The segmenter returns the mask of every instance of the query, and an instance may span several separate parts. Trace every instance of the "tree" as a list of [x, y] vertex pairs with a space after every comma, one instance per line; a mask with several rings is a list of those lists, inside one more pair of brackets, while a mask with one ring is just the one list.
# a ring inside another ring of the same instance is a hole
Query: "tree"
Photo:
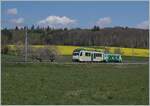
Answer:
[[34, 25], [32, 25], [31, 30], [34, 30]]
[[64, 27], [64, 31], [67, 31], [69, 29], [65, 28]]
[[2, 34], [1, 37], [1, 44], [4, 45], [11, 44], [12, 39], [13, 41], [13, 36], [11, 31], [6, 28], [2, 30], [1, 33]]
[[41, 48], [34, 50], [33, 49], [33, 48], [28, 49], [30, 50], [30, 52], [29, 56], [34, 60], [39, 60], [37, 61], [41, 62], [45, 60], [49, 60], [50, 62], [54, 62], [56, 58], [57, 54], [56, 50], [52, 49], [53, 48], [49, 48], [43, 47], [45, 48]]
[[2, 54], [8, 54], [9, 49], [8, 46], [2, 46], [1, 51]]
[[39, 30], [40, 29], [39, 24], [36, 28], [36, 30]]
[[27, 30], [28, 28], [28, 26], [24, 26], [24, 30]]
[[16, 48], [15, 54], [18, 56], [24, 56], [24, 51], [23, 42], [19, 41], [18, 41], [15, 46]]
[[50, 27], [48, 25], [46, 29], [48, 32], [50, 29]]
[[99, 26], [97, 26], [95, 25], [92, 30], [95, 31], [99, 31], [100, 30]]
[[17, 27], [16, 25], [15, 30], [19, 30], [18, 25]]

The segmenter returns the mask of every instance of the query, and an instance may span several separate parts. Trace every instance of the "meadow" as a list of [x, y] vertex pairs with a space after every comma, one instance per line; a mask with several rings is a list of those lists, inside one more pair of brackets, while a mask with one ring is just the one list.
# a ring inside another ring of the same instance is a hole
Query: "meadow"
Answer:
[[[14, 55], [7, 54], [7, 55], [2, 54], [1, 85], [1, 103], [4, 105], [65, 105], [140, 105], [149, 105], [149, 69], [148, 64], [97, 64], [91, 63], [77, 64], [73, 64], [71, 54], [74, 49], [79, 47], [67, 46], [55, 46], [60, 54], [56, 59], [56, 63], [42, 63], [38, 62], [32, 63], [16, 63], [14, 62], [24, 61], [25, 58]], [[128, 56], [122, 56], [124, 63], [136, 62], [137, 63], [143, 63], [148, 62], [147, 56], [136, 56], [132, 57]], [[11, 45], [10, 48], [15, 52], [16, 47]], [[45, 46], [33, 46], [33, 48], [40, 48]], [[28, 59], [29, 61], [33, 61], [29, 58]], [[93, 47], [87, 49], [94, 49]]]
[[138, 104], [143, 105], [148, 105], [149, 98], [148, 97], [149, 91], [148, 87], [149, 79], [148, 68], [148, 64], [139, 65], [139, 64], [132, 65], [118, 64], [71, 64], [46, 64], [42, 63], [26, 64], [16, 64], [14, 63], [10, 64], [2, 63], [2, 81], [1, 79], [2, 89], [1, 96], [2, 104], [9, 105], [9, 104], [13, 105], [34, 105], [38, 104], [42, 105], [47, 104], [56, 105], [61, 104], [66, 105], [89, 104], [114, 105], [118, 104], [127, 105], [133, 104], [132, 105]]
[[[124, 63], [148, 63], [149, 59], [148, 57], [142, 57], [132, 56], [134, 57], [128, 56], [122, 56], [123, 61], [121, 62]], [[17, 62], [24, 62], [24, 57], [22, 56], [11, 55], [7, 54], [8, 55], [3, 54], [1, 55], [2, 59], [2, 61], [1, 59], [2, 63]], [[58, 57], [57, 55], [55, 62], [60, 63], [72, 63], [72, 56], [70, 55], [59, 55]], [[38, 62], [40, 61], [36, 61], [32, 59], [29, 57], [28, 58], [28, 62]], [[51, 62], [48, 60], [43, 60], [43, 61], [47, 62]]]

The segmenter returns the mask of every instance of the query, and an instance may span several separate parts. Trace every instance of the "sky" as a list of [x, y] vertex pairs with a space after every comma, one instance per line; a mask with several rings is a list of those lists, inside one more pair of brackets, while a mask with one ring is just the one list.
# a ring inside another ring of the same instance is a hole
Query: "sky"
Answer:
[[100, 28], [109, 27], [114, 27], [119, 26], [126, 27], [132, 27], [136, 28], [147, 29], [149, 26], [149, 5], [148, 1], [87, 1], [56, 1], [5, 1], [1, 2], [1, 23], [2, 28], [13, 28], [16, 26], [20, 27], [25, 26], [40, 25], [38, 26], [44, 27], [48, 26], [56, 28], [65, 28], [63, 27], [72, 28], [91, 28], [95, 25], [99, 26]]

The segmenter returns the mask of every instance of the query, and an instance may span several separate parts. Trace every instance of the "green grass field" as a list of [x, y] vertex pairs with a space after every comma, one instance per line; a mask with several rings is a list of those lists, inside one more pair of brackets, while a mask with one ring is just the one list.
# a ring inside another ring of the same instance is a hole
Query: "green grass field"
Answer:
[[10, 64], [2, 63], [2, 71], [1, 73], [2, 77], [1, 84], [2, 82], [1, 100], [3, 105], [13, 104], [16, 105], [25, 105], [29, 104], [32, 105], [41, 104], [39, 105], [46, 104], [53, 105], [60, 104], [65, 105], [69, 104], [71, 105], [84, 104], [88, 104], [95, 105], [93, 104], [106, 105], [110, 105], [108, 104], [115, 105], [124, 104], [128, 105], [130, 104], [134, 105], [135, 104], [148, 105], [149, 98], [148, 97], [149, 91], [148, 87], [149, 81], [149, 73], [148, 64], [135, 65], [111, 64], [47, 64], [42, 63], [30, 64]]
[[[144, 62], [148, 62], [149, 60], [149, 58], [147, 57], [134, 57], [126, 56], [122, 56], [123, 62], [127, 63], [128, 61], [128, 63], [135, 62], [141, 62], [139, 63]], [[2, 58], [2, 62], [20, 62], [24, 61], [24, 57], [22, 56], [7, 55], [4, 55], [3, 53]], [[56, 57], [56, 62], [61, 63], [72, 62], [72, 56], [68, 55], [64, 56], [60, 56]], [[28, 58], [28, 61], [34, 61], [30, 58]]]

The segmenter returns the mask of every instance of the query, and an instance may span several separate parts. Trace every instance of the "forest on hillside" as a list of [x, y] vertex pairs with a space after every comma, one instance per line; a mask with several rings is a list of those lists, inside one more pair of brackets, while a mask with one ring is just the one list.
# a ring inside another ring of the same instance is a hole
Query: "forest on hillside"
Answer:
[[66, 28], [60, 29], [54, 29], [49, 27], [43, 28], [38, 27], [40, 26], [35, 27], [34, 24], [32, 27], [28, 28], [27, 27], [21, 28], [20, 29], [17, 27], [13, 29], [8, 29], [6, 28], [1, 30], [1, 42], [2, 46], [5, 45], [11, 44], [15, 44], [19, 43], [20, 44], [24, 44], [25, 34], [26, 29], [27, 29], [28, 37], [28, 41], [30, 45], [67, 45], [86, 46], [106, 46], [125, 47], [144, 48], [148, 48], [149, 46], [149, 30], [139, 29], [134, 28], [122, 27], [105, 28], [101, 29], [97, 26], [95, 26], [91, 29], [84, 29], [78, 28], [70, 29]]

